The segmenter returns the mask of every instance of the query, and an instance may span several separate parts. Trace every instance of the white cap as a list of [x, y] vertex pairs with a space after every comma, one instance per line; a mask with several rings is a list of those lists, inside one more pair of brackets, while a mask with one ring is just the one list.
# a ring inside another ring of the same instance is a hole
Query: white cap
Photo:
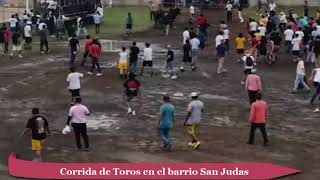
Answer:
[[198, 93], [194, 92], [193, 91], [190, 95], [190, 97], [198, 97]]

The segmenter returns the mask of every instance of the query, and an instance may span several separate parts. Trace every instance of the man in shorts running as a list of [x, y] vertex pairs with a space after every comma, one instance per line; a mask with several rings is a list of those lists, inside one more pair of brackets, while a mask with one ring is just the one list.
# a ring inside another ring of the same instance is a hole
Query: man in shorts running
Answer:
[[80, 80], [83, 76], [83, 74], [81, 73], [76, 72], [74, 67], [71, 67], [70, 69], [71, 73], [69, 74], [67, 78], [67, 82], [69, 82], [69, 86], [68, 88], [71, 94], [71, 105], [75, 104], [74, 103], [75, 98], [80, 97], [80, 90], [81, 86], [80, 84]]
[[35, 152], [36, 156], [33, 160], [33, 161], [37, 162], [41, 162], [42, 160], [42, 151], [47, 135], [50, 136], [50, 131], [48, 121], [44, 117], [40, 115], [39, 110], [38, 108], [33, 108], [32, 111], [32, 117], [28, 120], [25, 131], [21, 134], [23, 135], [27, 134], [31, 132], [32, 144], [32, 150]]
[[141, 85], [139, 81], [135, 79], [135, 75], [134, 73], [130, 73], [129, 75], [129, 79], [128, 80], [124, 82], [123, 86], [125, 87], [125, 94], [127, 102], [128, 110], [128, 114], [132, 114], [134, 116], [136, 115], [136, 111], [133, 106], [133, 102], [134, 100], [137, 96], [141, 96], [140, 91], [140, 87]]
[[199, 131], [199, 125], [201, 122], [202, 118], [202, 114], [204, 110], [204, 104], [199, 100], [198, 99], [198, 94], [194, 92], [190, 94], [190, 96], [192, 100], [188, 105], [187, 114], [184, 125], [187, 126], [187, 131], [192, 140], [193, 141], [187, 144], [192, 147], [194, 150], [198, 149], [201, 143], [200, 142], [197, 136], [197, 135]]
[[143, 65], [141, 71], [141, 76], [143, 76], [145, 66], [146, 67], [150, 67], [151, 69], [151, 76], [153, 76], [153, 60], [152, 62], [153, 57], [152, 59], [153, 51], [151, 47], [150, 48], [150, 43], [146, 43], [145, 45], [144, 54], [142, 60], [143, 58]]

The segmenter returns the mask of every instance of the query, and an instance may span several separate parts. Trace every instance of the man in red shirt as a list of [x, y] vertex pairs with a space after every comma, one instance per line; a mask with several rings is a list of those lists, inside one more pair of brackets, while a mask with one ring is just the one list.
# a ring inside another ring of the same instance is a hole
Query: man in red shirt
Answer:
[[87, 35], [85, 40], [84, 41], [84, 50], [83, 59], [81, 63], [81, 66], [84, 66], [85, 64], [86, 59], [89, 55], [90, 49], [90, 47], [93, 41], [92, 40], [90, 36], [91, 35]]
[[98, 71], [99, 72], [95, 75], [97, 76], [102, 76], [101, 69], [100, 70], [99, 60], [101, 57], [102, 52], [101, 49], [101, 45], [98, 40], [99, 39], [94, 39], [91, 46], [90, 47], [90, 53], [92, 60], [92, 67], [90, 71], [87, 73], [90, 75], [92, 75], [95, 68], [97, 67]]
[[268, 107], [267, 103], [263, 100], [262, 101], [262, 96], [259, 92], [256, 96], [257, 101], [256, 102], [252, 104], [249, 121], [251, 122], [251, 126], [250, 137], [248, 143], [249, 144], [251, 145], [254, 144], [255, 129], [259, 128], [263, 136], [264, 142], [264, 146], [267, 146], [269, 141], [268, 140], [266, 130], [265, 128], [266, 122], [268, 115]]

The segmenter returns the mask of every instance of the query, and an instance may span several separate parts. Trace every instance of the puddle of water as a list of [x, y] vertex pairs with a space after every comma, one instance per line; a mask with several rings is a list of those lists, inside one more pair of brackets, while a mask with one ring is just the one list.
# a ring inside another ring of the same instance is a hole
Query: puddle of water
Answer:
[[87, 125], [88, 129], [96, 130], [101, 129], [108, 129], [112, 126], [116, 124], [117, 124], [120, 119], [115, 114], [110, 116], [111, 115], [101, 114], [94, 114], [96, 115], [92, 115], [88, 118], [88, 122]]
[[225, 101], [234, 101], [234, 99], [224, 96], [217, 95], [207, 94], [203, 94], [205, 95], [200, 95], [200, 98], [205, 99], [222, 100]]

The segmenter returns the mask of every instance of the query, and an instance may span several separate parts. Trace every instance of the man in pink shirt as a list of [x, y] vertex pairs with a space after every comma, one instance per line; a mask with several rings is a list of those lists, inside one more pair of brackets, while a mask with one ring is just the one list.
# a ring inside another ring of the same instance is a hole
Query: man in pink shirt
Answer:
[[255, 74], [251, 71], [247, 77], [246, 82], [246, 89], [248, 93], [250, 104], [250, 105], [256, 101], [256, 95], [260, 92], [261, 94], [262, 90], [261, 79], [258, 75]]
[[253, 103], [251, 108], [250, 117], [249, 121], [251, 122], [251, 126], [250, 137], [248, 143], [249, 144], [251, 145], [254, 144], [254, 141], [255, 131], [258, 127], [259, 128], [263, 136], [264, 142], [264, 146], [267, 146], [268, 144], [268, 140], [266, 131], [265, 127], [268, 114], [268, 107], [267, 103], [263, 100], [262, 101], [262, 96], [259, 92], [257, 95], [256, 93], [256, 99], [257, 101]]

